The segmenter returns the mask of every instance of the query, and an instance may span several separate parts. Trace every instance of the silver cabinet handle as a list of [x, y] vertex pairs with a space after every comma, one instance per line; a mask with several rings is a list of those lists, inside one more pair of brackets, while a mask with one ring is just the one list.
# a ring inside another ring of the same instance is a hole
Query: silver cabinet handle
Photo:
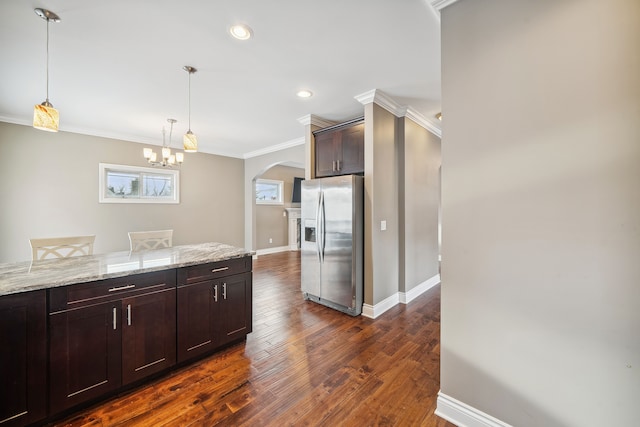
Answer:
[[226, 282], [224, 283], [223, 284], [223, 299], [226, 300], [227, 298], [227, 286]]
[[127, 320], [128, 326], [131, 326], [131, 304], [128, 304], [127, 307]]
[[336, 165], [336, 171], [340, 171], [341, 169], [340, 162], [342, 161], [338, 160], [336, 162], [337, 167]]
[[135, 288], [136, 286], [135, 284], [131, 284], [129, 285], [128, 285], [117, 287], [112, 288], [107, 291], [109, 292], [114, 292], [129, 289]]
[[214, 285], [214, 290], [213, 297], [215, 302], [219, 301], [218, 300], [218, 285]]
[[113, 329], [116, 330], [117, 328], [117, 310], [114, 306], [113, 311]]
[[226, 267], [216, 268], [211, 270], [211, 273], [217, 273], [215, 272], [225, 271], [229, 269], [229, 268], [227, 265]]
[[332, 171], [335, 172], [336, 170], [336, 161], [334, 161], [336, 160], [332, 161]]

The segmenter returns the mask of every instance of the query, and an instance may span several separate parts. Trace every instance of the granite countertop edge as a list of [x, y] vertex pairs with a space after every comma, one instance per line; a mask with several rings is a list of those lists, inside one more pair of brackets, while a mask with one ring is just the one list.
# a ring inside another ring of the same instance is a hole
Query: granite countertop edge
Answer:
[[222, 261], [254, 255], [254, 251], [214, 242], [210, 243], [177, 246], [155, 250], [151, 250], [132, 253], [127, 251], [31, 262], [21, 262], [0, 264], [0, 296], [53, 288], [108, 279], [124, 277], [132, 275], [185, 267]]

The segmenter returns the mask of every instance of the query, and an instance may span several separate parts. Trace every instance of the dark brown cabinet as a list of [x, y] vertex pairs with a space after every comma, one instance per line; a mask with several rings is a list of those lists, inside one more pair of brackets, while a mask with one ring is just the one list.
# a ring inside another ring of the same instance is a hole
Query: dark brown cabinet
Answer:
[[50, 412], [55, 413], [118, 388], [121, 384], [121, 335], [119, 319], [120, 301], [100, 304], [57, 313], [50, 316], [49, 330], [50, 336]]
[[55, 413], [115, 390], [122, 386], [161, 371], [175, 364], [176, 357], [175, 338], [175, 269], [58, 288], [49, 289], [50, 309], [49, 322], [50, 352], [50, 412]]
[[178, 363], [209, 353], [228, 343], [244, 338], [252, 329], [252, 289], [251, 256], [242, 258], [178, 269], [177, 314], [177, 337], [178, 347], [177, 351]]
[[8, 295], [0, 297], [0, 426], [22, 426], [44, 418], [46, 414], [47, 365], [46, 334], [46, 290]]
[[351, 174], [359, 174], [364, 173], [364, 122], [361, 118], [357, 120], [323, 129], [314, 132], [315, 144], [315, 177], [321, 177]]

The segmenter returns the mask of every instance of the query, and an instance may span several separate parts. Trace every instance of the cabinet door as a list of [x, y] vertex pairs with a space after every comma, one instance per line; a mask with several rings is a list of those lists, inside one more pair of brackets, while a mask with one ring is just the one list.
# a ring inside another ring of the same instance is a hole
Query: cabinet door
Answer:
[[245, 273], [239, 275], [231, 276], [221, 279], [222, 294], [219, 303], [218, 331], [219, 341], [220, 345], [242, 338], [252, 331], [252, 273]]
[[216, 338], [214, 317], [216, 313], [216, 299], [219, 299], [219, 285], [211, 280], [188, 285], [179, 286], [177, 290], [177, 340], [178, 346], [177, 353], [178, 363], [214, 350], [218, 345]]
[[345, 129], [341, 133], [341, 152], [338, 167], [338, 173], [342, 175], [349, 174], [364, 173], [364, 123], [361, 123]]
[[176, 294], [175, 287], [158, 292], [122, 299], [122, 384], [127, 384], [163, 370], [175, 364], [176, 358]]
[[46, 413], [46, 291], [37, 291], [0, 297], [0, 426], [22, 426], [44, 418]]
[[329, 132], [325, 133], [321, 133], [315, 136], [315, 165], [316, 167], [315, 176], [318, 177], [332, 176], [336, 173], [338, 144], [340, 142], [334, 137], [336, 136], [335, 132]]
[[50, 314], [49, 319], [50, 349], [50, 412], [55, 413], [118, 388], [121, 384], [121, 327], [120, 302], [118, 301]]

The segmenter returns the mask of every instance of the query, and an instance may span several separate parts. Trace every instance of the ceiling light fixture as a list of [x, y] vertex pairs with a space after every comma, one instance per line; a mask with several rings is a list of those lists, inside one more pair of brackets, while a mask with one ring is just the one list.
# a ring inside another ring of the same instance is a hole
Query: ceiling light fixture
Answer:
[[46, 55], [46, 100], [40, 104], [36, 104], [34, 108], [33, 127], [37, 129], [53, 132], [57, 132], [59, 125], [59, 114], [58, 112], [49, 101], [48, 93], [49, 85], [49, 22], [60, 22], [60, 17], [56, 14], [46, 9], [36, 8], [34, 10], [36, 14], [47, 22]]
[[197, 72], [197, 69], [191, 66], [186, 65], [182, 68], [189, 73], [189, 78], [188, 100], [189, 116], [188, 131], [184, 134], [183, 139], [183, 147], [185, 152], [197, 152], [198, 146], [196, 135], [192, 133], [190, 126], [191, 124], [191, 74]]
[[442, 113], [440, 112], [435, 115], [435, 116], [438, 120], [442, 121]]
[[305, 89], [306, 90], [301, 90], [297, 92], [297, 96], [301, 98], [308, 98], [312, 96], [314, 94], [310, 91]]
[[229, 31], [232, 36], [237, 39], [242, 40], [247, 40], [251, 38], [253, 34], [252, 29], [248, 26], [244, 24], [237, 24], [230, 27]]
[[154, 166], [171, 167], [176, 165], [180, 166], [184, 160], [184, 153], [180, 152], [176, 152], [175, 155], [171, 153], [171, 149], [170, 149], [173, 124], [177, 122], [177, 119], [168, 118], [166, 122], [170, 123], [169, 141], [167, 145], [165, 135], [165, 127], [162, 128], [163, 139], [163, 143], [161, 151], [162, 160], [157, 161], [157, 153], [151, 148], [143, 148], [143, 156], [147, 159], [148, 163]]

